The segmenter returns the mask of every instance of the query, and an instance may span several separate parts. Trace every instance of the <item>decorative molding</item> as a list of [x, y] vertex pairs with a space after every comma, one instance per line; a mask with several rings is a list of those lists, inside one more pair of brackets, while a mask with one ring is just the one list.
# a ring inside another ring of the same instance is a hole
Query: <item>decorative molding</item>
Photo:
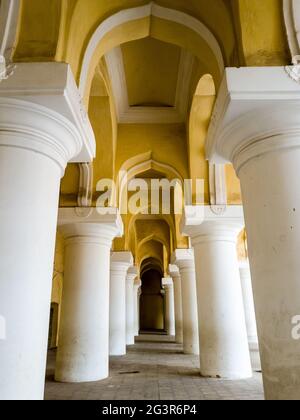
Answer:
[[165, 20], [175, 22], [188, 28], [198, 34], [208, 45], [214, 54], [218, 63], [220, 74], [222, 74], [225, 67], [221, 48], [216, 38], [205, 25], [195, 18], [182, 12], [162, 7], [154, 3], [149, 3], [148, 5], [124, 10], [115, 14], [102, 22], [91, 37], [84, 55], [80, 77], [79, 90], [84, 97], [90, 65], [97, 48], [102, 39], [111, 31], [115, 28], [125, 23], [140, 20], [146, 18], [156, 17]]
[[91, 207], [92, 203], [92, 199], [93, 177], [93, 163], [79, 163], [80, 177], [79, 183], [78, 206], [81, 207]]
[[58, 225], [64, 236], [68, 238], [77, 237], [98, 237], [102, 238], [105, 243], [116, 237], [123, 237], [124, 229], [122, 219], [117, 208], [108, 208], [106, 213], [99, 213], [97, 208], [87, 209], [89, 208], [83, 209], [83, 207], [79, 213], [77, 208], [60, 208], [58, 215]]
[[12, 76], [16, 68], [16, 65], [11, 65], [13, 64], [8, 65], [6, 64], [6, 60], [4, 56], [0, 55], [0, 82], [7, 79]]
[[21, 0], [1, 0], [0, 7], [0, 56], [6, 57], [5, 58], [8, 63], [12, 58], [14, 51], [16, 39], [18, 22]]
[[134, 106], [129, 105], [128, 93], [122, 49], [118, 47], [107, 53], [105, 57], [114, 97], [118, 122], [125, 124], [135, 123], [137, 124], [141, 123], [156, 124], [182, 123], [186, 122], [188, 112], [189, 98], [189, 89], [193, 70], [194, 58], [192, 54], [185, 50], [181, 50], [181, 55], [179, 67], [178, 78], [176, 90], [175, 107], [156, 107]]
[[[96, 143], [94, 133], [81, 99], [70, 66], [64, 63], [52, 63], [19, 63], [15, 70], [13, 76], [6, 80], [3, 80], [0, 84], [0, 92], [1, 102], [7, 100], [14, 101], [18, 101], [29, 108], [35, 108], [38, 114], [38, 108], [42, 114], [48, 115], [48, 119], [59, 120], [72, 134], [76, 139], [77, 146], [75, 152], [70, 161], [75, 163], [92, 161], [95, 156], [96, 148]], [[44, 123], [44, 125], [40, 124], [36, 129], [40, 131], [50, 126]], [[58, 144], [65, 141], [65, 137], [59, 137], [58, 132], [56, 140]], [[33, 127], [35, 124], [34, 118], [31, 118]], [[60, 150], [58, 146], [56, 152]]]
[[286, 66], [285, 69], [289, 77], [296, 82], [300, 84], [300, 55], [298, 56], [293, 57], [293, 65], [291, 66]]
[[[284, 67], [262, 67], [258, 68], [227, 68], [224, 77], [216, 103], [206, 142], [207, 157], [211, 163], [234, 163], [237, 174], [242, 165], [253, 156], [267, 153], [279, 147], [294, 147], [298, 142], [300, 127], [299, 121], [300, 103], [300, 85], [296, 83], [287, 75]], [[243, 161], [236, 159], [243, 154]]]
[[299, 0], [283, 0], [283, 9], [285, 22], [287, 33], [288, 40], [291, 54], [292, 58], [300, 54], [300, 7]]

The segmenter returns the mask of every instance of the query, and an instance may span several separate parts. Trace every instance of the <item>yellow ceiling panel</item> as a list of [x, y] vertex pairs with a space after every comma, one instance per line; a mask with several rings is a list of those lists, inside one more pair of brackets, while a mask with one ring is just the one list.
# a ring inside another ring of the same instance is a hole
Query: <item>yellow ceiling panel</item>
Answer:
[[129, 104], [133, 106], [175, 106], [176, 91], [181, 52], [179, 47], [151, 38], [146, 38], [140, 40], [124, 44], [122, 49], [127, 86], [128, 90]]

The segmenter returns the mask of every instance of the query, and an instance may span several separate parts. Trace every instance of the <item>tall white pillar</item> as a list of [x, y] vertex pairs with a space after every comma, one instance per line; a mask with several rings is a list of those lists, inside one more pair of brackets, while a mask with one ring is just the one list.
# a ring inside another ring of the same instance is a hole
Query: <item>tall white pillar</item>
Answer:
[[258, 341], [255, 311], [252, 286], [250, 268], [248, 260], [244, 260], [239, 262], [239, 267], [241, 283], [243, 300], [247, 331], [248, 337], [248, 341], [250, 346], [257, 345]]
[[169, 271], [171, 276], [173, 280], [174, 288], [175, 313], [175, 337], [176, 343], [181, 344], [183, 344], [183, 331], [182, 308], [182, 300], [181, 283], [181, 279], [178, 267], [175, 265], [170, 265], [169, 267]]
[[133, 295], [134, 309], [134, 331], [136, 337], [137, 335], [138, 337], [140, 328], [139, 311], [139, 310], [140, 290], [142, 285], [140, 278], [139, 280], [137, 277], [134, 283]]
[[[289, 68], [276, 67], [260, 68], [227, 69], [219, 96], [214, 122], [211, 127], [207, 145], [208, 157], [213, 161], [233, 162], [236, 171], [241, 182], [255, 305], [262, 366], [266, 398], [272, 400], [300, 400], [300, 344], [293, 332], [294, 317], [300, 315], [300, 260], [299, 256], [300, 242], [300, 192], [299, 188], [300, 136], [299, 112], [300, 108], [300, 86], [296, 71], [294, 81], [288, 74]], [[222, 98], [228, 98], [226, 105]]]
[[191, 237], [194, 248], [196, 270], [200, 339], [201, 347], [200, 362], [202, 375], [208, 377], [235, 379], [250, 378], [252, 374], [241, 288], [237, 252], [237, 237], [243, 226], [243, 212], [241, 206], [229, 207], [223, 214], [215, 214], [208, 205], [204, 213], [204, 219], [197, 224], [197, 221], [189, 216], [183, 220], [183, 232]]
[[138, 274], [136, 267], [131, 267], [128, 271], [127, 275], [126, 284], [126, 341], [127, 345], [135, 345], [135, 333], [134, 312], [134, 305], [133, 296], [134, 296], [133, 292], [134, 282]]
[[[75, 83], [67, 65], [55, 63], [18, 64], [13, 76], [0, 82], [0, 319], [5, 327], [6, 335], [0, 338], [0, 400], [43, 400], [45, 377], [52, 281], [60, 181], [67, 163], [82, 151], [86, 143], [93, 144], [94, 138], [88, 118], [83, 119]], [[92, 156], [85, 155], [85, 160], [90, 160]]]
[[175, 314], [174, 295], [174, 291], [173, 282], [172, 278], [163, 278], [162, 282], [164, 290], [165, 290], [165, 317], [166, 321], [167, 333], [170, 336], [175, 336]]
[[61, 318], [56, 365], [55, 379], [60, 382], [68, 382], [73, 383], [99, 381], [108, 377], [109, 371], [109, 307], [110, 259], [110, 252], [112, 241], [116, 236], [121, 236], [123, 227], [119, 213], [102, 215], [98, 213], [96, 209], [84, 209], [82, 214], [78, 215], [75, 209], [61, 209], [59, 217], [60, 228], [65, 238], [65, 263]]
[[121, 356], [126, 354], [126, 279], [128, 270], [133, 264], [133, 258], [131, 252], [113, 252], [111, 256], [110, 287], [110, 334], [109, 338], [110, 352], [110, 356]]
[[242, 290], [243, 299], [246, 324], [248, 336], [248, 341], [250, 352], [252, 366], [253, 370], [261, 371], [261, 364], [259, 352], [259, 348], [257, 331], [255, 310], [254, 305], [253, 293], [251, 276], [249, 262], [248, 260], [243, 260], [239, 262], [240, 275]]
[[190, 354], [199, 355], [199, 340], [198, 321], [197, 298], [196, 279], [195, 270], [194, 253], [192, 249], [177, 249], [172, 257], [172, 263], [178, 266], [180, 273], [181, 280], [182, 300], [183, 330], [183, 350], [185, 354]]

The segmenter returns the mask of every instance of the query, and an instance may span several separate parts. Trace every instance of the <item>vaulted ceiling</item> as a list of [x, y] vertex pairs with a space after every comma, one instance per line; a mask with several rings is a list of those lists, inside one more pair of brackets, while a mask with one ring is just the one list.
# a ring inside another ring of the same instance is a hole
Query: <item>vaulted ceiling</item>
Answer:
[[122, 50], [128, 92], [129, 106], [163, 106], [170, 107], [175, 105], [179, 69], [181, 54], [181, 49], [175, 45], [169, 44], [149, 37], [147, 38], [124, 44]]

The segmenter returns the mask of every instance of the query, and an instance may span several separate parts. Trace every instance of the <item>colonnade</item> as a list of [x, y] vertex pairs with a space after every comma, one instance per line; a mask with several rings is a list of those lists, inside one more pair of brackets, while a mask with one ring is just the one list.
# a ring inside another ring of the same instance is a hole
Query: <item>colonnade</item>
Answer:
[[[80, 382], [100, 380], [108, 376], [109, 354], [124, 354], [126, 344], [133, 344], [138, 325], [136, 279], [138, 274], [128, 253], [111, 254], [112, 240], [123, 234], [122, 221], [117, 209], [105, 214], [93, 209], [61, 209], [58, 214], [59, 187], [67, 162], [92, 161], [95, 151], [95, 140], [88, 118], [84, 111], [68, 66], [56, 63], [19, 64], [13, 78], [0, 83], [0, 157], [1, 227], [0, 244], [1, 266], [0, 298], [1, 318], [5, 323], [6, 336], [0, 346], [0, 399], [43, 399], [51, 289], [57, 217], [66, 245], [64, 284], [56, 374], [57, 381]], [[300, 399], [300, 376], [299, 343], [292, 335], [292, 319], [300, 313], [300, 260], [298, 255], [300, 242], [300, 194], [298, 186], [300, 154], [300, 137], [299, 112], [300, 86], [290, 79], [282, 67], [249, 69], [227, 69], [219, 95], [207, 142], [208, 159], [217, 163], [232, 162], [241, 181], [257, 327], [256, 331], [249, 274], [242, 271], [242, 287], [236, 249], [237, 235], [244, 225], [243, 209], [239, 206], [228, 206], [220, 212], [206, 205], [203, 213], [187, 207], [182, 222], [182, 232], [190, 237], [193, 249], [179, 249], [174, 252], [170, 274], [173, 280], [166, 283], [169, 332], [175, 335], [177, 342], [182, 342], [186, 354], [200, 354], [200, 371], [203, 376], [233, 379], [249, 378], [252, 374], [249, 347], [258, 336], [266, 399]]]

